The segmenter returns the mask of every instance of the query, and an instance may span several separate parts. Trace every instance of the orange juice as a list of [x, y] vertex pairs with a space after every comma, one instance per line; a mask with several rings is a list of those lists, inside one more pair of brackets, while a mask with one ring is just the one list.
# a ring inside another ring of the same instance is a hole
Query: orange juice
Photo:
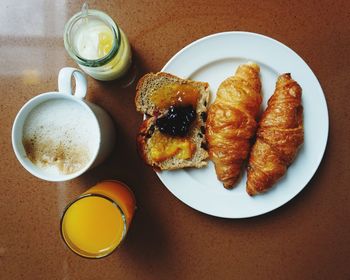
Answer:
[[135, 209], [135, 199], [130, 189], [122, 183], [117, 181], [104, 181], [91, 188], [80, 196], [67, 207], [63, 215], [61, 222], [61, 231], [63, 239], [70, 249], [82, 256], [92, 258], [99, 258], [107, 255], [114, 251], [124, 239], [129, 228]]

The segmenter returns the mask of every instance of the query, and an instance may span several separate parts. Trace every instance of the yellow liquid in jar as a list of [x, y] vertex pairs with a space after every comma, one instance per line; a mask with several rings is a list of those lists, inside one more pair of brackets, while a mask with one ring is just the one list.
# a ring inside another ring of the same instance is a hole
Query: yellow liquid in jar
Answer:
[[98, 54], [98, 58], [101, 58], [105, 56], [111, 51], [113, 44], [113, 36], [111, 32], [105, 32], [101, 31], [103, 32], [98, 33], [98, 48], [97, 46]]
[[121, 39], [120, 44], [118, 52], [112, 60], [107, 64], [102, 67], [106, 70], [102, 72], [101, 72], [99, 76], [101, 80], [112, 80], [120, 77], [124, 75], [130, 67], [132, 58], [131, 49], [129, 42], [124, 32], [120, 29], [119, 28]]
[[[108, 55], [112, 49], [117, 39], [111, 29], [97, 21], [89, 21], [86, 25], [82, 25], [81, 29], [77, 32], [77, 36], [75, 45], [80, 56], [85, 59], [92, 60], [98, 60]], [[119, 49], [112, 59], [107, 63], [103, 65], [94, 67], [90, 66], [79, 65], [84, 71], [95, 79], [104, 81], [113, 80], [122, 76], [127, 72], [131, 64], [131, 48], [128, 40], [123, 31], [119, 27], [120, 42]]]

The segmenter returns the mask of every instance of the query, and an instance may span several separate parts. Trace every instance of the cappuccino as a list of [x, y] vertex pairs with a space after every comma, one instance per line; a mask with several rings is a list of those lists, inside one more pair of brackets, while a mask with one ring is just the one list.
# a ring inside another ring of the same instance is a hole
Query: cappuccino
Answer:
[[71, 100], [70, 99], [52, 99], [44, 102], [35, 107], [29, 114], [24, 123], [22, 142], [27, 156], [33, 164], [42, 169], [46, 173], [54, 175], [59, 174], [71, 174], [77, 172], [85, 167], [90, 163], [98, 149], [100, 139], [97, 138], [98, 132], [98, 125], [93, 115], [82, 106]]

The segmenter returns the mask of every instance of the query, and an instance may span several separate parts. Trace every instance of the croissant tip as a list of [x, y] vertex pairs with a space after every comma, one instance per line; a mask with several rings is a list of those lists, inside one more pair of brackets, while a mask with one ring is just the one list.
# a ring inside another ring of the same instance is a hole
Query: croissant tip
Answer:
[[281, 79], [279, 78], [284, 79], [290, 79], [288, 80], [292, 79], [291, 73], [284, 73], [282, 74], [277, 78]]
[[256, 63], [252, 61], [249, 61], [245, 64], [253, 68], [258, 71], [260, 71], [260, 66]]
[[246, 187], [246, 191], [248, 195], [252, 197], [253, 196], [257, 193], [252, 190], [247, 188]]
[[224, 188], [229, 189], [233, 189], [235, 186], [240, 177], [240, 174], [239, 174], [235, 176], [227, 179], [222, 179], [222, 181]]
[[223, 183], [224, 188], [227, 189], [233, 189], [233, 184], [229, 183]]

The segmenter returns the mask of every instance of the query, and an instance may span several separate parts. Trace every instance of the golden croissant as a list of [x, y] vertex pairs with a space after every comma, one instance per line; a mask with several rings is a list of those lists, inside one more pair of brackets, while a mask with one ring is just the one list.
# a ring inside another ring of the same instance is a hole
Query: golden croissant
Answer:
[[251, 146], [250, 139], [254, 136], [257, 126], [256, 118], [258, 114], [262, 99], [261, 96], [261, 84], [259, 75], [260, 69], [258, 65], [253, 63], [247, 63], [239, 66], [234, 76], [228, 78], [222, 82], [218, 89], [216, 98], [212, 105], [209, 107], [206, 125], [206, 136], [208, 143], [210, 159], [214, 162], [216, 173], [219, 180], [222, 181], [225, 188], [232, 188], [240, 176], [243, 162], [247, 157]]
[[263, 114], [259, 124], [256, 141], [252, 148], [249, 161], [246, 189], [249, 195], [252, 195], [266, 191], [279, 179], [286, 173], [287, 168], [293, 161], [300, 145], [303, 143], [303, 108], [301, 104], [302, 90], [298, 83], [292, 79], [290, 74], [284, 74], [278, 77], [274, 93], [268, 102], [268, 106]]

